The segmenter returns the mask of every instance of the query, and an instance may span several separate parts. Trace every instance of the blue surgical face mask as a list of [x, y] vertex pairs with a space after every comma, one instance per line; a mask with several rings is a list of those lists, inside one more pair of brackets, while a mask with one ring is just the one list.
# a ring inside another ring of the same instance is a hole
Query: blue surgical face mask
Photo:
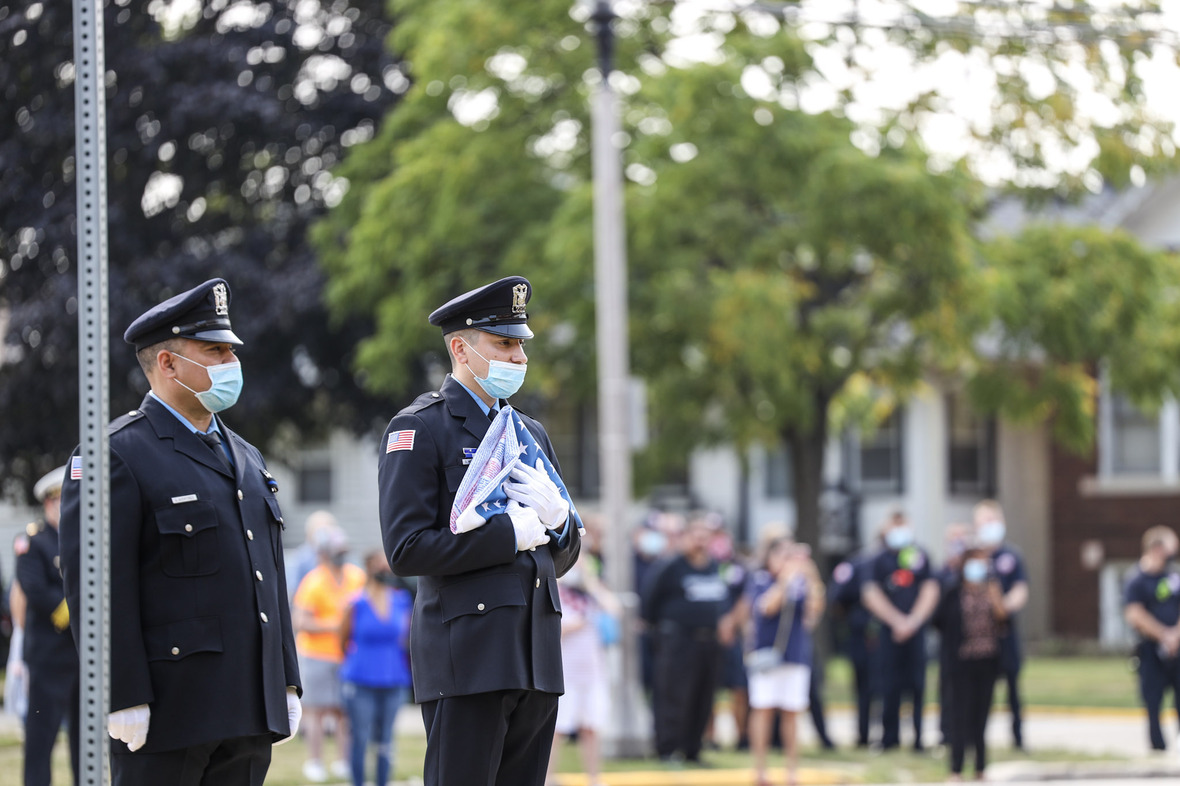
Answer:
[[640, 534], [638, 546], [640, 551], [646, 556], [651, 557], [659, 555], [666, 546], [666, 537], [661, 533], [654, 530], [647, 530]]
[[523, 384], [527, 370], [527, 364], [518, 364], [495, 360], [489, 360], [477, 351], [468, 343], [464, 341], [465, 345], [475, 354], [489, 363], [488, 377], [480, 378], [472, 372], [475, 379], [485, 391], [491, 396], [498, 399], [507, 399], [516, 393]]
[[984, 544], [990, 546], [998, 546], [1003, 542], [1006, 535], [1006, 528], [1004, 522], [994, 519], [992, 519], [980, 525], [978, 532], [978, 538]]
[[963, 567], [963, 577], [966, 582], [973, 583], [981, 583], [986, 580], [988, 573], [988, 564], [986, 560], [975, 558], [965, 560]]
[[885, 540], [888, 547], [892, 550], [900, 550], [912, 544], [914, 540], [913, 530], [907, 526], [891, 528], [885, 535]]
[[240, 361], [216, 365], [206, 366], [174, 352], [172, 354], [207, 370], [211, 384], [210, 388], [204, 391], [196, 391], [176, 379], [177, 383], [194, 394], [200, 404], [211, 413], [216, 413], [227, 409], [236, 403], [244, 384]]

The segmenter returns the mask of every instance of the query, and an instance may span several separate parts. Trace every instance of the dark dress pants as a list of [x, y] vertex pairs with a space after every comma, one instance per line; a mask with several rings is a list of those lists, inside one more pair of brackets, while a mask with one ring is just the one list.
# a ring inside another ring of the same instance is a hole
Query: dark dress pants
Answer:
[[1157, 646], [1154, 642], [1144, 642], [1137, 647], [1140, 690], [1148, 718], [1150, 744], [1154, 750], [1166, 750], [1166, 745], [1161, 724], [1160, 717], [1164, 696], [1168, 689], [1173, 690], [1173, 700], [1177, 705], [1177, 712], [1180, 716], [1180, 658], [1165, 659], [1160, 656]]
[[272, 735], [266, 734], [212, 742], [181, 749], [156, 753], [128, 752], [123, 746], [111, 756], [112, 786], [247, 786], [262, 786], [271, 760]]
[[421, 704], [427, 736], [424, 776], [424, 786], [543, 786], [545, 779], [557, 717], [558, 695], [530, 690], [507, 690], [470, 695], [449, 697]]
[[699, 760], [704, 734], [712, 709], [720, 662], [721, 651], [713, 629], [660, 625], [656, 635], [655, 662], [656, 667], [653, 706], [656, 753], [663, 759], [680, 751], [688, 761]]
[[883, 630], [881, 644], [881, 664], [883, 680], [882, 748], [896, 748], [900, 742], [900, 711], [902, 695], [907, 693], [912, 699], [912, 712], [916, 749], [922, 746], [923, 711], [926, 658], [924, 628], [902, 643], [894, 642], [890, 633]]
[[850, 632], [848, 647], [849, 658], [853, 671], [854, 688], [856, 692], [857, 747], [866, 747], [870, 744], [873, 704], [880, 692], [881, 675], [880, 670], [879, 644], [875, 635], [870, 640], [868, 631], [863, 628], [852, 628]]
[[1018, 748], [1024, 748], [1022, 725], [1022, 704], [1019, 685], [1019, 679], [1022, 662], [1019, 639], [1014, 635], [1010, 635], [1002, 639], [1002, 652], [1000, 662], [1000, 672], [1006, 683], [1009, 710], [1011, 715], [1013, 744]]
[[52, 780], [51, 763], [53, 749], [64, 720], [66, 722], [74, 782], [78, 784], [79, 732], [79, 686], [77, 673], [65, 671], [49, 666], [30, 663], [28, 707], [25, 723], [24, 766], [24, 786], [50, 786]]
[[951, 761], [951, 773], [961, 774], [964, 765], [966, 748], [973, 747], [975, 772], [978, 777], [986, 768], [986, 727], [993, 699], [995, 685], [999, 672], [999, 660], [995, 657], [971, 660], [955, 660], [951, 665], [951, 700], [949, 710]]

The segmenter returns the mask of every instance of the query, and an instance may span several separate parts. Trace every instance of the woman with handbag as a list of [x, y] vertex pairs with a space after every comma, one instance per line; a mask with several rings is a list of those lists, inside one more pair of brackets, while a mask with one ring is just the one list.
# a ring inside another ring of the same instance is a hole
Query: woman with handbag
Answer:
[[750, 738], [758, 786], [767, 786], [767, 755], [775, 709], [780, 713], [780, 727], [786, 758], [787, 784], [797, 784], [798, 750], [796, 730], [798, 714], [807, 709], [813, 646], [812, 633], [821, 618], [825, 604], [825, 588], [807, 547], [793, 542], [789, 537], [780, 537], [771, 542], [765, 553], [763, 568], [753, 575], [747, 593], [754, 648], [747, 656], [746, 663], [749, 681]]

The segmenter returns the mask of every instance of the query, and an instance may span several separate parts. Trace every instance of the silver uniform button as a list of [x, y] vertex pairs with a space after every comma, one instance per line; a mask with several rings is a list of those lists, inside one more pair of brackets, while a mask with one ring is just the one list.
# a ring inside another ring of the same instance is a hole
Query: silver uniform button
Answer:
[[249, 540], [254, 540], [254, 536], [252, 532], [252, 530], [247, 530], [246, 534]]
[[538, 577], [536, 580], [535, 586], [538, 588], [540, 587], [540, 580]]
[[268, 618], [265, 612], [261, 612], [260, 615], [261, 621], [265, 623], [268, 622]]
[[477, 606], [477, 610], [482, 611], [485, 609], [485, 604], [481, 603], [480, 602]]
[[179, 648], [174, 646], [171, 650], [171, 654], [174, 655], [178, 655], [180, 652]]
[[186, 524], [184, 528], [186, 532], [192, 532], [193, 528], [191, 524]]
[[241, 489], [239, 489], [237, 493], [238, 499], [241, 500], [243, 499], [244, 495]]
[[262, 580], [263, 582], [263, 575], [260, 571], [256, 571], [255, 575], [257, 580], [261, 582]]

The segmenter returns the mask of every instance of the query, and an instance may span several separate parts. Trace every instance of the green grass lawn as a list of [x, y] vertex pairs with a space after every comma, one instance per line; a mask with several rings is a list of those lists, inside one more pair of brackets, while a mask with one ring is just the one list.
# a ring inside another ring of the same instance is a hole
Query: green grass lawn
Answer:
[[[1025, 702], [1030, 709], [1064, 707], [1138, 708], [1137, 682], [1126, 657], [1056, 657], [1029, 659], [1022, 676]], [[815, 749], [803, 750], [803, 767], [837, 769], [863, 782], [894, 783], [943, 781], [947, 762], [932, 756], [900, 752], [883, 755], [843, 748], [831, 753]], [[274, 757], [267, 779], [268, 786], [304, 786], [301, 769], [307, 754], [302, 739], [274, 748]], [[397, 780], [420, 776], [425, 744], [423, 736], [405, 735], [398, 740], [395, 768]], [[850, 671], [844, 659], [833, 659], [827, 670], [825, 695], [832, 705], [848, 705], [852, 699]], [[0, 739], [0, 786], [20, 786], [22, 753], [18, 739]], [[721, 768], [748, 768], [751, 762], [747, 753], [719, 751], [708, 754], [710, 765]], [[604, 769], [611, 771], [660, 769], [660, 762], [651, 759], [606, 761]], [[68, 758], [63, 739], [59, 742], [55, 759], [54, 786], [69, 786]], [[567, 743], [558, 757], [558, 772], [581, 772], [576, 746]], [[1076, 753], [1057, 751], [1037, 751], [1031, 756], [1020, 755], [1022, 760], [1075, 761], [1086, 758]], [[1014, 755], [1005, 748], [990, 752], [993, 763], [1004, 761]], [[929, 680], [931, 702], [937, 699], [937, 673], [932, 669]], [[1003, 702], [1003, 689], [997, 691], [997, 702]], [[779, 768], [782, 759], [772, 759], [773, 766]]]
[[[1128, 657], [1081, 656], [1077, 657], [1028, 658], [1022, 671], [1021, 684], [1025, 704], [1031, 707], [1075, 707], [1140, 708], [1137, 676]], [[836, 658], [830, 661], [826, 669], [824, 694], [827, 701], [835, 706], [851, 704], [854, 698], [851, 669], [846, 659]], [[938, 701], [938, 672], [936, 664], [931, 664], [927, 678], [927, 698], [933, 702]], [[1006, 688], [1002, 682], [997, 684], [996, 701], [1002, 705], [1006, 704]]]

